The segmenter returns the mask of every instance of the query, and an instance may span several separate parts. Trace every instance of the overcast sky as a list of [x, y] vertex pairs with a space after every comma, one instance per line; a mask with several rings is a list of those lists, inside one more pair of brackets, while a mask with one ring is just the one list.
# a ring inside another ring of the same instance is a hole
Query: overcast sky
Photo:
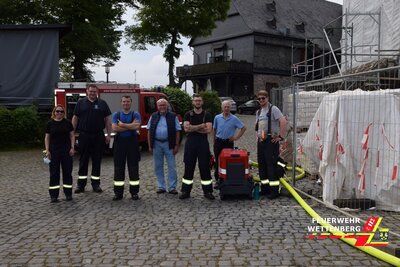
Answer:
[[[165, 86], [168, 82], [168, 65], [163, 57], [163, 48], [159, 47], [148, 47], [148, 50], [144, 51], [132, 51], [129, 46], [124, 43], [124, 37], [121, 41], [120, 54], [121, 58], [110, 71], [109, 78], [110, 81], [115, 81], [119, 83], [137, 83], [141, 85], [141, 87], [148, 88], [152, 87], [156, 85], [161, 85]], [[183, 39], [181, 56], [176, 63], [176, 66], [181, 66], [185, 64], [189, 65], [193, 64], [193, 55], [188, 46], [189, 39]], [[94, 77], [96, 81], [106, 81], [106, 76], [104, 67], [100, 64], [91, 68], [94, 72]], [[130, 11], [123, 16], [126, 21], [132, 21], [133, 11]], [[330, 0], [332, 1], [343, 5], [343, 0]], [[192, 87], [191, 83], [188, 82], [187, 87], [188, 89]]]

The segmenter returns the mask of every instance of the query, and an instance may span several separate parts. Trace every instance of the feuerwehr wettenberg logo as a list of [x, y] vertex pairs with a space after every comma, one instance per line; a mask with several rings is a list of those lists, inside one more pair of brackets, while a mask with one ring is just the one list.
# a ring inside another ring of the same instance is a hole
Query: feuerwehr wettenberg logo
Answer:
[[[304, 237], [307, 239], [330, 239], [351, 238], [356, 239], [355, 246], [371, 246], [376, 247], [388, 245], [389, 232], [389, 228], [378, 228], [383, 218], [381, 217], [369, 217], [362, 227], [360, 218], [334, 217], [329, 218], [312, 218], [311, 223], [307, 228], [308, 234]], [[336, 225], [334, 227], [330, 224]]]

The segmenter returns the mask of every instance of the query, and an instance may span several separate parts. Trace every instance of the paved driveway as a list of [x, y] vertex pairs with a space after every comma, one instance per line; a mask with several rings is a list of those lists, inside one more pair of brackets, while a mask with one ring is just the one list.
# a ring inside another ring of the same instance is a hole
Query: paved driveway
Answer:
[[[289, 197], [283, 197], [272, 201], [264, 199], [259, 200], [235, 199], [224, 201], [218, 199], [211, 201], [203, 198], [197, 173], [191, 199], [179, 200], [177, 196], [167, 194], [159, 195], [155, 193], [156, 183], [152, 168], [152, 159], [150, 153], [144, 152], [140, 164], [141, 185], [139, 202], [128, 198], [127, 187], [125, 199], [118, 202], [111, 201], [112, 197], [113, 163], [111, 157], [105, 157], [102, 166], [102, 186], [104, 191], [101, 195], [91, 192], [75, 195], [73, 202], [50, 203], [47, 189], [48, 185], [48, 170], [41, 160], [41, 151], [21, 151], [19, 152], [0, 152], [0, 266], [335, 266], [388, 266], [383, 262], [378, 260], [337, 240], [308, 240], [304, 238], [311, 220], [295, 200]], [[238, 145], [251, 151], [253, 159], [255, 154], [253, 123], [253, 116], [241, 116], [249, 129]], [[178, 155], [178, 174], [181, 178], [183, 172], [183, 146]], [[76, 180], [78, 161], [75, 157], [73, 174]]]

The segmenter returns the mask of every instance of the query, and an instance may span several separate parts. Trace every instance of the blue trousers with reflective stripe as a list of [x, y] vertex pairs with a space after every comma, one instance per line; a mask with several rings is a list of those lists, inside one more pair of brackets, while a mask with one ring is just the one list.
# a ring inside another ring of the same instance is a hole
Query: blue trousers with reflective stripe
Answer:
[[[139, 149], [138, 140], [137, 136], [125, 137], [116, 136], [114, 143], [114, 181], [125, 181], [125, 168], [126, 164], [128, 167], [129, 181], [139, 181], [139, 166], [140, 154]], [[124, 186], [114, 186], [114, 193], [118, 196], [122, 196], [124, 191]], [[137, 194], [139, 191], [139, 185], [130, 185], [129, 190], [131, 194]]]
[[[261, 180], [267, 179], [270, 181], [276, 181], [280, 178], [275, 176], [276, 171], [275, 169], [277, 165], [279, 153], [279, 143], [271, 143], [271, 137], [267, 137], [267, 139], [261, 142], [259, 141], [257, 145], [257, 156], [259, 172], [259, 176]], [[261, 191], [267, 193], [272, 191], [279, 192], [279, 186], [272, 186], [268, 185], [261, 185]]]
[[[72, 176], [73, 160], [69, 153], [70, 147], [70, 143], [66, 144], [58, 145], [50, 145], [49, 149], [51, 156], [51, 161], [49, 165], [50, 175], [50, 181], [49, 186], [51, 187], [60, 185], [60, 165], [62, 169], [63, 181], [63, 185], [72, 185]], [[51, 198], [58, 198], [59, 194], [59, 188], [55, 189], [49, 189], [49, 193]], [[63, 191], [66, 196], [72, 196], [72, 188], [65, 188], [64, 186]]]

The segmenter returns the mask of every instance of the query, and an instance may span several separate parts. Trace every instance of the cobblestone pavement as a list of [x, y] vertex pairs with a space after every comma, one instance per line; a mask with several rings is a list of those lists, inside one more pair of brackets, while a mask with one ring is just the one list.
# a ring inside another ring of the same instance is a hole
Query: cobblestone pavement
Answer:
[[[104, 158], [102, 166], [101, 184], [104, 190], [102, 194], [92, 193], [89, 186], [84, 194], [74, 195], [73, 202], [50, 203], [48, 193], [48, 169], [41, 159], [41, 150], [35, 151], [0, 152], [0, 266], [389, 266], [385, 263], [337, 240], [308, 240], [303, 237], [307, 234], [307, 226], [311, 225], [311, 219], [292, 197], [284, 197], [274, 200], [263, 199], [259, 200], [235, 199], [210, 201], [204, 198], [200, 189], [199, 174], [195, 174], [194, 190], [190, 199], [179, 200], [177, 195], [164, 194], [156, 195], [156, 181], [152, 168], [152, 158], [148, 152], [143, 152], [140, 167], [141, 184], [139, 201], [132, 201], [125, 187], [126, 197], [121, 201], [112, 201], [113, 161], [109, 155]], [[253, 116], [241, 116], [249, 130], [236, 145], [251, 151], [251, 157], [255, 158], [254, 130], [252, 132]], [[183, 145], [177, 157], [179, 177], [183, 174]], [[74, 188], [76, 182], [78, 161], [76, 156], [74, 163]], [[328, 211], [321, 207], [318, 212]]]

